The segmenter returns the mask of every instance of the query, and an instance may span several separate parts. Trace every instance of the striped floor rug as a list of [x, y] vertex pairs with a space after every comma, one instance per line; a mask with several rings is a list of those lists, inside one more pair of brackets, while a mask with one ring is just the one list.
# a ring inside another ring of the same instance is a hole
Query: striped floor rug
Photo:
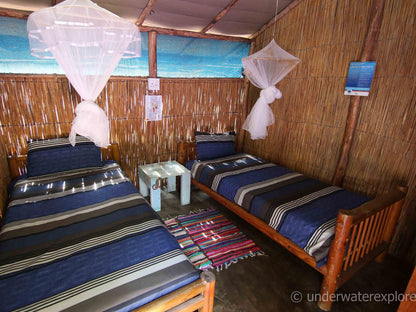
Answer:
[[265, 254], [255, 244], [252, 240], [248, 238], [223, 215], [214, 209], [209, 210], [184, 216], [179, 216], [165, 221], [170, 231], [177, 239], [185, 253], [196, 268], [203, 270], [214, 268], [218, 270], [225, 268], [243, 258]]

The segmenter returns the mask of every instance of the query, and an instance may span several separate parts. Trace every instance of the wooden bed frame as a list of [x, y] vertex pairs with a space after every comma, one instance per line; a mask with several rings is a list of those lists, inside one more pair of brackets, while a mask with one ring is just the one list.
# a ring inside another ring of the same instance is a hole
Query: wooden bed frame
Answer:
[[[215, 284], [215, 274], [206, 271], [201, 273], [199, 279], [159, 298], [132, 311], [137, 312], [160, 312], [162, 311], [179, 312], [193, 311], [197, 310], [201, 312], [213, 312]], [[11, 179], [15, 179], [20, 175], [26, 173], [26, 165], [27, 155], [20, 155], [18, 156], [8, 156], [8, 161]], [[113, 143], [107, 147], [109, 148], [101, 148], [102, 160], [113, 160], [120, 164], [120, 153], [118, 143]], [[2, 215], [0, 213], [0, 225]]]
[[[404, 200], [407, 191], [407, 187], [399, 187], [386, 195], [380, 196], [352, 210], [340, 210], [337, 219], [334, 239], [330, 249], [327, 263], [318, 269], [315, 259], [298, 246], [275, 230], [267, 224], [238, 205], [222, 196], [208, 187], [192, 179], [192, 183], [223, 205], [284, 247], [323, 275], [323, 281], [321, 286], [319, 306], [322, 310], [330, 311], [335, 292], [339, 287], [347, 281], [365, 265], [373, 259], [377, 261], [382, 261], [386, 255]], [[179, 142], [178, 151], [178, 162], [184, 164], [189, 160], [196, 159], [196, 142]]]

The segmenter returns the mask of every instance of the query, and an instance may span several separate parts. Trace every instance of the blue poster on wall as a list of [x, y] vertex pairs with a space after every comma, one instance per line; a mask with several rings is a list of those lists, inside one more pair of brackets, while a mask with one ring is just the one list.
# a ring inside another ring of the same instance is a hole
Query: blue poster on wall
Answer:
[[344, 95], [368, 96], [369, 94], [370, 88], [375, 68], [377, 62], [351, 62], [350, 65], [346, 85]]

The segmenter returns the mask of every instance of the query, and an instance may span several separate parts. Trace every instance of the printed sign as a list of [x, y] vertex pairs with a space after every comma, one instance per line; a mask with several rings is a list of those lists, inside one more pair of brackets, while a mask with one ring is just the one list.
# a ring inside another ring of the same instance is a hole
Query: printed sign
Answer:
[[162, 96], [160, 95], [145, 95], [145, 121], [157, 121], [162, 119], [162, 108], [163, 110]]
[[376, 62], [351, 62], [349, 69], [345, 90], [344, 95], [368, 96], [369, 94], [370, 88], [375, 68]]

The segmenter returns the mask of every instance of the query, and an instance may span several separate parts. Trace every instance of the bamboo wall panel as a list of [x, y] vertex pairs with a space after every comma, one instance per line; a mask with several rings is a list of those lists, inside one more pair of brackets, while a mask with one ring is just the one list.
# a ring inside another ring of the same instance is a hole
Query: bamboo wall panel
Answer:
[[[373, 1], [322, 0], [305, 0], [277, 22], [275, 40], [283, 48], [301, 59], [297, 67], [276, 86], [283, 92], [283, 97], [271, 104], [276, 120], [275, 124], [268, 128], [269, 136], [264, 140], [253, 141], [245, 133], [244, 146], [245, 152], [254, 153], [293, 169], [325, 181], [330, 182], [335, 169], [342, 141], [350, 98], [343, 95], [350, 62], [359, 60], [367, 31], [369, 14]], [[416, 208], [416, 74], [416, 60], [413, 55], [416, 50], [416, 1], [386, 0], [383, 20], [374, 56], [377, 65], [369, 97], [362, 100], [361, 112], [344, 181], [344, 187], [372, 196], [384, 192], [398, 184], [409, 185], [409, 191], [392, 245], [391, 252], [409, 262], [415, 262]], [[273, 38], [273, 25], [256, 38], [254, 51], [260, 50]], [[258, 97], [258, 89], [250, 85], [248, 99], [250, 109]]]
[[[98, 105], [106, 111], [110, 122], [110, 140], [120, 144], [122, 164], [132, 181], [138, 186], [137, 167], [142, 164], [177, 159], [177, 144], [179, 140], [192, 139], [194, 130], [217, 131], [233, 130], [241, 127], [244, 79], [161, 79], [161, 88], [160, 93], [163, 97], [163, 119], [159, 121], [145, 122], [144, 96], [146, 92], [147, 79], [114, 77], [109, 81], [97, 100]], [[31, 138], [47, 138], [69, 135], [76, 105], [80, 102], [80, 98], [64, 76], [40, 76], [2, 75], [0, 79], [0, 134], [7, 154], [26, 154], [26, 141]]]

